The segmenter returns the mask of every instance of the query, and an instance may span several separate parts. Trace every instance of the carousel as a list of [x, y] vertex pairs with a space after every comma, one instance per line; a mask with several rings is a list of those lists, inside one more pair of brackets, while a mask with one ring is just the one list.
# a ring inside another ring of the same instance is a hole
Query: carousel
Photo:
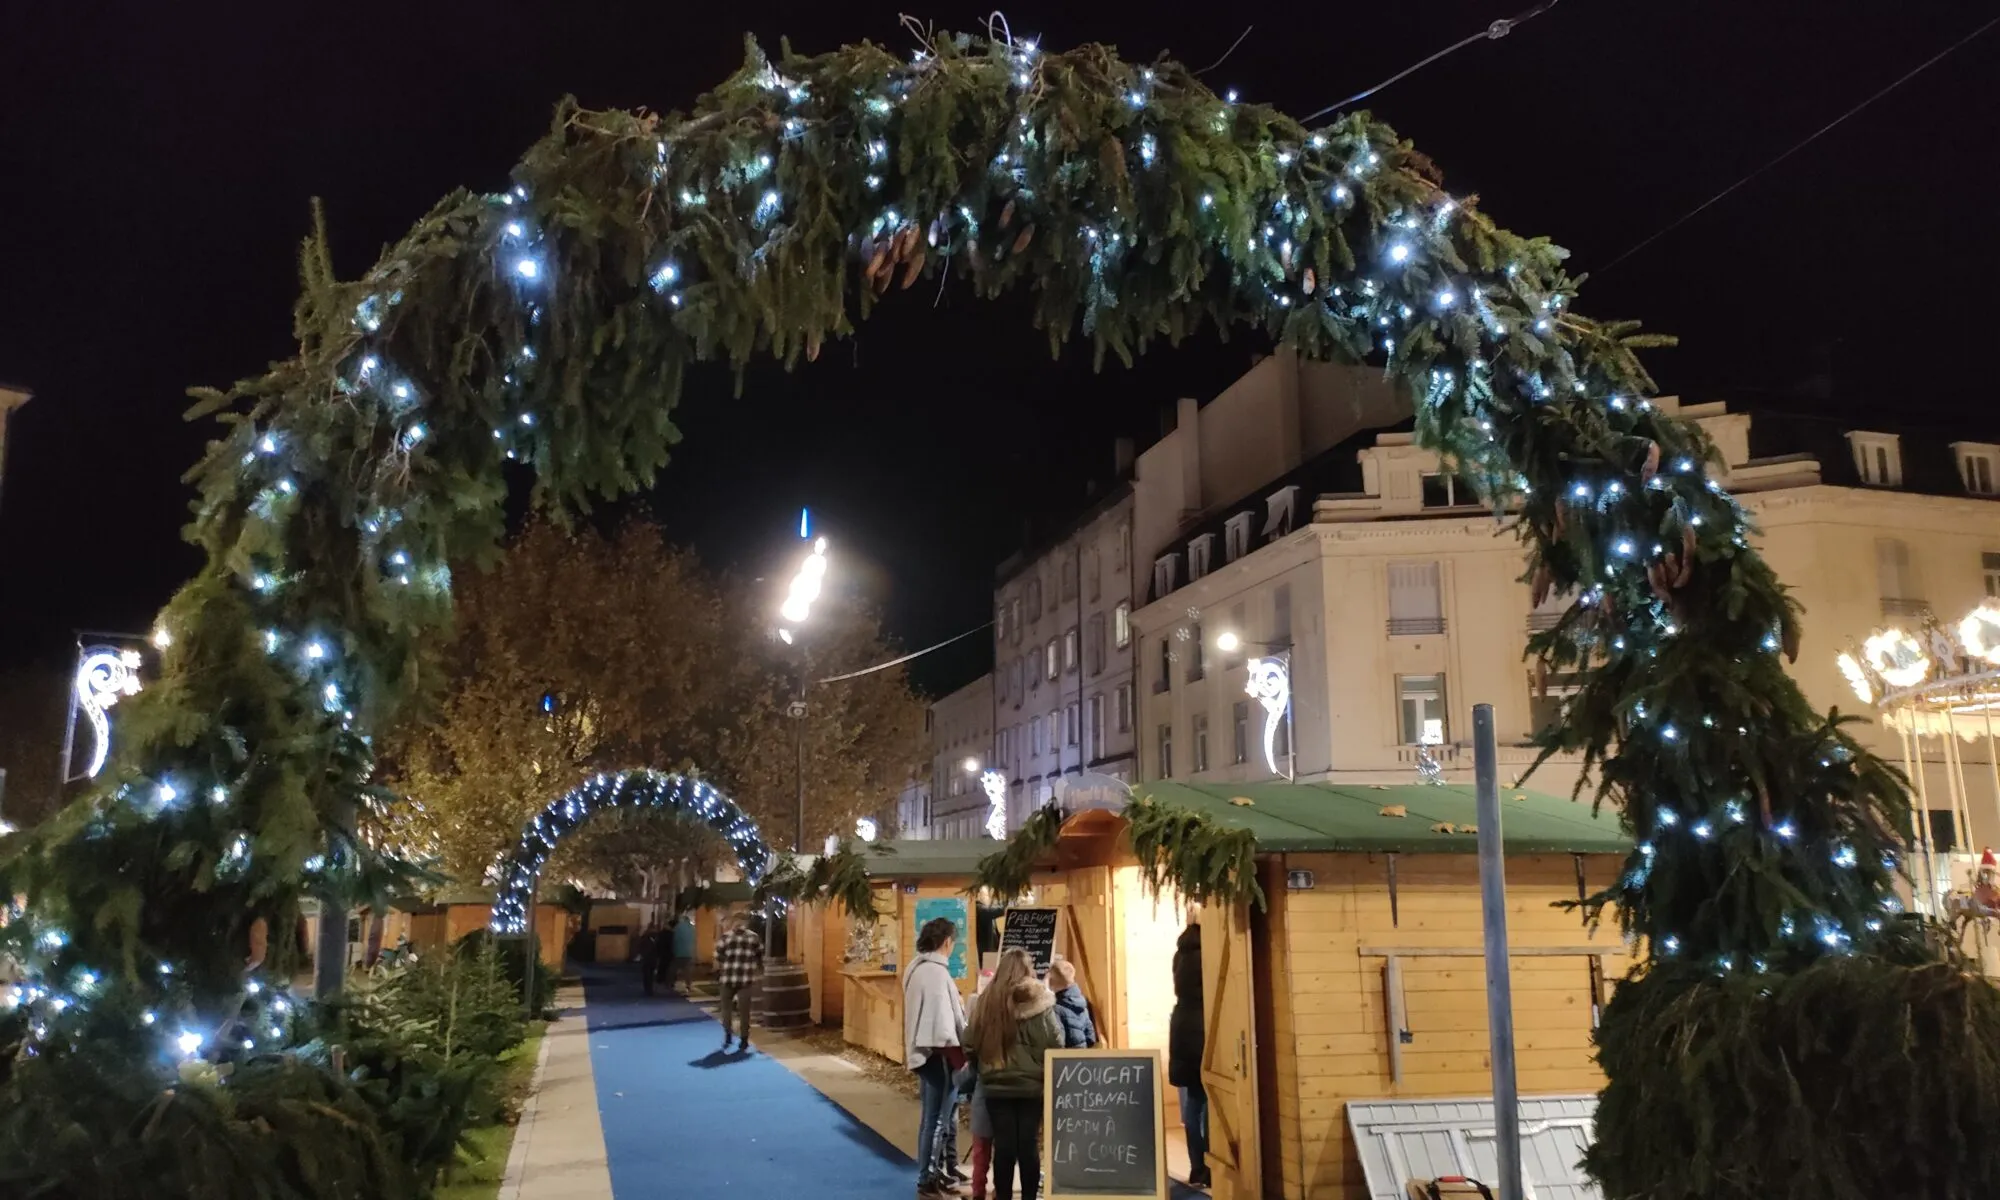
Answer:
[[2000, 755], [1995, 752], [2000, 730], [2000, 600], [1988, 600], [1950, 628], [1930, 617], [1912, 629], [1885, 627], [1838, 655], [1838, 667], [1859, 698], [1874, 708], [1880, 723], [1900, 743], [1901, 763], [1927, 819], [1918, 821], [1910, 874], [1916, 885], [1912, 901], [1919, 910], [1948, 923], [1989, 975], [2000, 975], [2000, 865], [1992, 849], [1976, 850], [1975, 830], [1991, 838], [2000, 832]]

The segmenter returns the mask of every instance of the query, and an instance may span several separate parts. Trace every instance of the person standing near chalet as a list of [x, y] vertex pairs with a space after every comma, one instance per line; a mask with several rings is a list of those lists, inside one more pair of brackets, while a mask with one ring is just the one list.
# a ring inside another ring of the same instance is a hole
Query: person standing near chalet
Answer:
[[952, 1059], [960, 1056], [966, 1024], [963, 1002], [949, 964], [956, 937], [956, 926], [949, 918], [939, 917], [926, 922], [917, 933], [917, 954], [904, 973], [905, 1063], [919, 1079], [921, 1100], [917, 1155], [918, 1172], [917, 1195], [921, 1200], [958, 1195], [955, 1150], [946, 1152], [945, 1121], [955, 1119]]
[[715, 960], [720, 1002], [719, 1014], [724, 1034], [723, 1050], [726, 1054], [731, 1048], [730, 1029], [732, 1014], [736, 1016], [740, 1032], [740, 1043], [736, 1048], [740, 1054], [751, 1050], [750, 1034], [752, 990], [763, 965], [763, 946], [748, 914], [740, 914], [732, 919], [730, 932], [715, 946]]
[[696, 934], [691, 912], [684, 910], [677, 916], [668, 938], [667, 981], [669, 992], [676, 990], [677, 981], [682, 992], [692, 995], [694, 957], [696, 950]]
[[639, 937], [637, 947], [643, 994], [649, 998], [653, 995], [658, 970], [661, 945], [661, 929], [656, 921], [649, 924]]
[[1190, 1162], [1189, 1187], [1207, 1189], [1212, 1185], [1207, 1161], [1207, 1098], [1200, 1074], [1205, 1045], [1201, 932], [1195, 913], [1190, 913], [1188, 923], [1178, 940], [1172, 963], [1172, 976], [1176, 1003], [1170, 1013], [1168, 1074], [1170, 1084], [1178, 1088]]

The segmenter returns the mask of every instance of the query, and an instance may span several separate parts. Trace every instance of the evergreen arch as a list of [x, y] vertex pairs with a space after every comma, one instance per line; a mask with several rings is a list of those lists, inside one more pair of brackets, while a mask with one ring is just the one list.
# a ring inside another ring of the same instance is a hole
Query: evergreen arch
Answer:
[[722, 838], [734, 854], [745, 879], [755, 884], [770, 868], [774, 858], [753, 821], [712, 785], [691, 776], [646, 768], [597, 774], [552, 800], [525, 826], [515, 847], [501, 858], [496, 868], [497, 892], [489, 927], [496, 936], [526, 933], [529, 908], [540, 872], [563, 839], [601, 812], [621, 808], [675, 813], [698, 821]]
[[[1387, 125], [1360, 111], [1309, 128], [1266, 106], [1215, 93], [1177, 62], [1128, 63], [1101, 45], [1048, 54], [1028, 42], [937, 36], [912, 58], [866, 44], [771, 62], [759, 52], [685, 113], [591, 111], [566, 101], [502, 191], [448, 195], [357, 279], [338, 279], [320, 229], [303, 246], [296, 356], [197, 403], [224, 431], [192, 473], [203, 568], [161, 615], [171, 639], [160, 684], [134, 698], [115, 766], [98, 791], [14, 849], [0, 887], [30, 904], [1, 934], [33, 979], [15, 998], [45, 1070], [101, 1030], [130, 1037], [132, 1012], [193, 1021], [241, 994], [248, 930], [285, 920], [301, 895], [352, 896], [387, 864], [360, 833], [375, 794], [369, 736], [402, 709], [450, 612], [451, 570], [495, 553], [508, 464], [532, 466], [539, 502], [575, 510], [651, 481], [677, 437], [670, 413], [690, 364], [811, 359], [897, 289], [940, 276], [981, 297], [1023, 290], [1055, 348], [1080, 331], [1098, 354], [1128, 359], [1159, 340], [1248, 326], [1311, 357], [1379, 366], [1411, 397], [1419, 440], [1474, 478], [1524, 542], [1534, 597], [1572, 596], [1559, 624], [1530, 640], [1540, 668], [1579, 672], [1582, 689], [1544, 749], [1580, 753], [1635, 835], [1624, 873], [1590, 901], [1644, 941], [1646, 965], [1608, 1006], [1599, 1045], [1608, 1077], [1591, 1163], [1609, 1195], [1971, 1194], [2000, 1187], [2000, 1144], [1952, 1132], [2000, 1123], [2000, 1036], [1994, 993], [1896, 908], [1894, 885], [1911, 814], [1903, 780], [1808, 703], [1779, 661], [1797, 653], [1798, 621], [1698, 428], [1651, 405], [1637, 325], [1583, 317], [1559, 246], [1502, 230]], [[1915, 1030], [1901, 1058], [1815, 1073], [1852, 1023]], [[1808, 1038], [1786, 1013], [1837, 1014]]]

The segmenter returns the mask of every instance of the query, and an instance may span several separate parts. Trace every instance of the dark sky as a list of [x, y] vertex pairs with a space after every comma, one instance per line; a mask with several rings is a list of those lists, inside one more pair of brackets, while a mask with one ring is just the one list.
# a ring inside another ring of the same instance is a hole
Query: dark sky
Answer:
[[[140, 629], [196, 561], [179, 539], [189, 493], [178, 481], [209, 433], [181, 421], [186, 386], [224, 383], [287, 354], [296, 247], [315, 195], [326, 202], [341, 273], [352, 275], [454, 185], [496, 188], [565, 92], [595, 106], [683, 107], [739, 63], [744, 31], [810, 52], [865, 38], [909, 49], [895, 5], [614, 3], [111, 4], [6, 2], [0, 9], [0, 378], [38, 393], [16, 417], [0, 529], [0, 667], [63, 659], [72, 628]], [[920, 287], [806, 372], [754, 371], [740, 397], [721, 374], [695, 379], [678, 416], [688, 438], [650, 503], [671, 532], [717, 563], [756, 572], [782, 549], [798, 505], [812, 503], [856, 584], [881, 603], [906, 646], [925, 645], [986, 618], [992, 566], [1019, 542], [1024, 519], [1050, 519], [1082, 501], [1086, 479], [1109, 469], [1111, 437], [1155, 430], [1158, 407], [1180, 394], [1212, 394], [1246, 364], [1252, 343], [1207, 341], [1098, 374], [1081, 347], [1056, 364], [1016, 310], [932, 302]], [[1640, 319], [1685, 341], [1650, 359], [1666, 388], [1699, 396], [1783, 387], [1833, 366], [1834, 407], [1932, 419], [1992, 411], [2000, 124], [2000, 30], [1992, 31], [1697, 219], [1585, 286], [1581, 310]], [[1607, 261], [1993, 16], [1994, 5], [1920, 0], [1567, 0], [1502, 40], [1479, 43], [1390, 88], [1371, 104], [1506, 225], [1568, 245], [1578, 270]], [[1014, 30], [1053, 47], [1100, 39], [1139, 59], [1166, 51], [1198, 67], [1216, 59], [1251, 20], [1257, 27], [1210, 80], [1301, 114], [1340, 100], [1526, 3], [1408, 3], [1009, 8]], [[976, 638], [922, 678], [952, 686], [985, 665]], [[924, 14], [969, 26], [984, 15], [969, 9]]]

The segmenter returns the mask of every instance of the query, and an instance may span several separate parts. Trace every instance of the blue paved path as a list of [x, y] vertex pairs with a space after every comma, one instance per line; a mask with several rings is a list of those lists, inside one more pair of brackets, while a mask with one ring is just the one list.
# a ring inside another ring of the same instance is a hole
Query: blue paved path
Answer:
[[758, 1053], [722, 1055], [719, 1023], [692, 1004], [671, 995], [642, 996], [635, 968], [584, 969], [591, 1059], [613, 1190], [617, 1200], [705, 1200], [723, 1196], [760, 1200], [806, 1196], [816, 1200], [880, 1200], [914, 1193], [914, 1167], [908, 1157], [776, 1061]]

